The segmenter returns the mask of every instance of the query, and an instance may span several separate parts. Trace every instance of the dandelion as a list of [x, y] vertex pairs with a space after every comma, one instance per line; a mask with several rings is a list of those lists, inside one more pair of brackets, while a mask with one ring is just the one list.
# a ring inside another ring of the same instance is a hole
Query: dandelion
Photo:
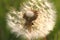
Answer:
[[23, 5], [21, 7], [20, 11], [18, 11], [14, 10], [14, 9], [9, 11], [7, 14], [7, 23], [9, 27], [10, 29], [11, 27], [11, 32], [17, 35], [17, 37], [21, 36], [21, 35], [28, 40], [34, 40], [39, 38], [43, 38], [47, 36], [50, 32], [51, 31], [53, 30], [55, 23], [56, 19], [55, 21], [56, 17], [56, 12], [54, 8], [52, 3], [51, 3], [46, 0], [28, 0], [28, 1], [24, 3], [23, 1]]

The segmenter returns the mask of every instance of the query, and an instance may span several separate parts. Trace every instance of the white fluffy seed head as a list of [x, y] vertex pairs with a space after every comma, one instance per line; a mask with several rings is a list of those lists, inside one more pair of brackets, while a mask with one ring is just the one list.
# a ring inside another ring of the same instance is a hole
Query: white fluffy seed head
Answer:
[[[54, 13], [56, 13], [54, 8], [53, 5], [46, 0], [30, 0], [25, 3], [23, 3], [23, 5], [21, 9], [20, 10], [22, 11], [18, 11], [18, 12], [14, 10], [10, 10], [10, 11], [7, 15], [7, 23], [9, 27], [10, 29], [11, 27], [11, 32], [15, 34], [15, 32], [18, 38], [20, 35], [21, 35], [28, 40], [34, 40], [34, 39], [46, 37], [50, 32], [51, 31], [53, 30], [55, 24], [56, 14]], [[25, 15], [25, 12], [28, 17], [32, 17], [34, 15], [33, 11], [32, 11], [30, 10], [34, 10], [34, 11], [37, 10], [38, 16], [36, 20], [32, 21], [33, 24], [30, 29], [31, 31], [32, 32], [27, 31], [29, 30], [25, 28], [26, 26], [25, 25], [26, 21], [23, 17], [24, 13]]]

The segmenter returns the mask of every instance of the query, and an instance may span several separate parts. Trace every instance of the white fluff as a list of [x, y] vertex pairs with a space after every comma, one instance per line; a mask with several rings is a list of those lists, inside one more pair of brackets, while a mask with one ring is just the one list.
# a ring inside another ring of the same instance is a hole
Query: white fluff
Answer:
[[[34, 39], [46, 37], [50, 32], [51, 31], [53, 30], [55, 23], [56, 15], [55, 8], [54, 10], [53, 5], [46, 0], [47, 1], [43, 0], [30, 0], [25, 3], [23, 3], [23, 8], [22, 6], [20, 13], [18, 10], [18, 12], [14, 10], [10, 10], [10, 11], [7, 15], [7, 23], [9, 27], [10, 29], [11, 27], [11, 32], [13, 33], [17, 33], [16, 34], [18, 38], [20, 35], [23, 35], [23, 37], [28, 39], [29, 40], [33, 39], [32, 40]], [[33, 12], [32, 10], [31, 12], [31, 9], [39, 11], [38, 12], [38, 16], [36, 20], [32, 22], [35, 24], [33, 26], [32, 24], [31, 34], [27, 29], [23, 28], [26, 27], [24, 25], [26, 21], [23, 17], [23, 15], [25, 12], [28, 17], [32, 17], [34, 15]]]

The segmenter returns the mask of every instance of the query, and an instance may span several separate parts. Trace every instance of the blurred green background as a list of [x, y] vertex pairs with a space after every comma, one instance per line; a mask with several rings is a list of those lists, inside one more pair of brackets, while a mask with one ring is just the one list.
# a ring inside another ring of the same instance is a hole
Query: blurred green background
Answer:
[[[20, 5], [23, 1], [24, 2], [28, 0], [0, 0], [0, 40], [25, 40], [21, 38], [23, 37], [19, 38], [15, 38], [17, 37], [13, 34], [12, 34], [8, 31], [11, 31], [7, 29], [9, 28], [6, 27], [6, 13], [10, 10], [7, 10], [11, 7], [13, 7], [17, 9], [15, 10], [19, 10]], [[55, 27], [53, 32], [52, 32], [47, 36], [47, 40], [60, 40], [60, 0], [51, 0], [54, 4], [56, 8], [57, 14], [56, 12], [57, 17], [56, 21], [57, 19]]]

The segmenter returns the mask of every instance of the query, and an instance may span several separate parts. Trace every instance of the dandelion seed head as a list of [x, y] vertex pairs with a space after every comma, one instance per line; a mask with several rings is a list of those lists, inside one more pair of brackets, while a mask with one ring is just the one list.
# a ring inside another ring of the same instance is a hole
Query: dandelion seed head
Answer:
[[11, 32], [13, 33], [17, 33], [16, 34], [18, 38], [21, 34], [24, 38], [30, 39], [29, 40], [33, 39], [32, 40], [34, 39], [46, 37], [50, 32], [51, 31], [53, 30], [55, 24], [56, 18], [56, 12], [52, 4], [46, 0], [30, 0], [25, 3], [23, 3], [22, 8], [21, 7], [20, 11], [10, 10], [9, 14], [8, 12], [7, 15], [7, 23], [9, 27], [10, 29], [11, 27]]

